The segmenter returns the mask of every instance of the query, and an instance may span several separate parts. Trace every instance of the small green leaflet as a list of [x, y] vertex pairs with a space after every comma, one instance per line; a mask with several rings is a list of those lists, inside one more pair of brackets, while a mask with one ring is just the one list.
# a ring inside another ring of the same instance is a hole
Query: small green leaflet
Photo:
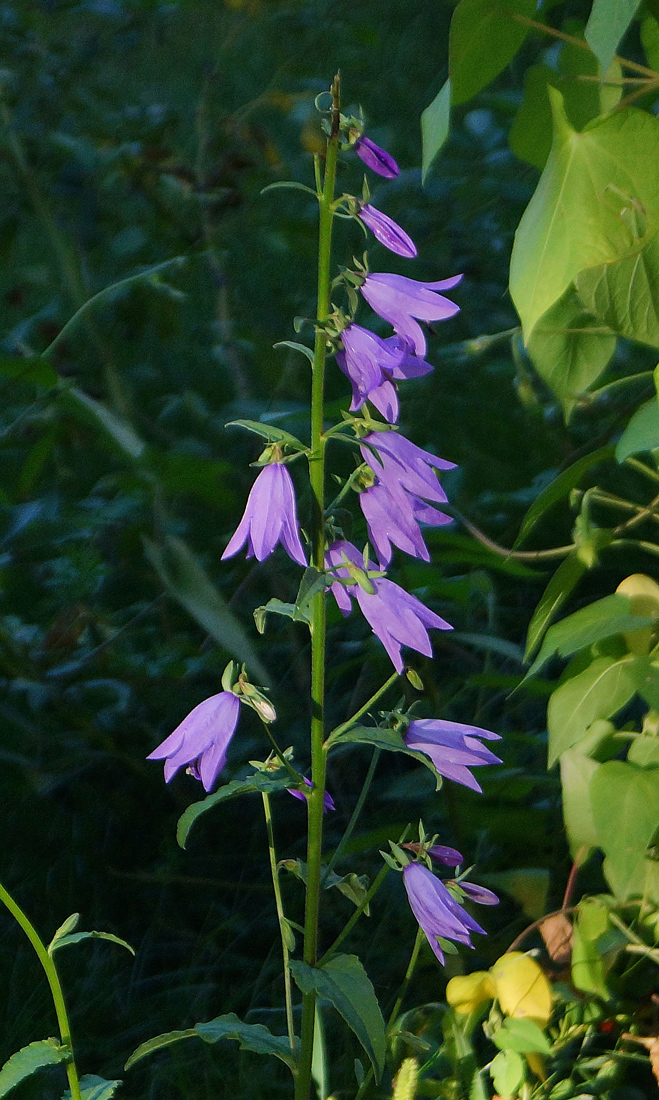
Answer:
[[532, 616], [528, 629], [524, 659], [528, 661], [536, 650], [555, 615], [576, 586], [586, 570], [586, 565], [574, 550], [562, 563], [551, 578]]
[[53, 1037], [45, 1040], [33, 1042], [12, 1055], [0, 1070], [0, 1097], [4, 1097], [7, 1093], [23, 1080], [31, 1075], [37, 1070], [46, 1066], [58, 1064], [66, 1061], [70, 1055], [68, 1048], [61, 1046]]
[[72, 945], [87, 939], [100, 939], [108, 941], [123, 947], [127, 950], [134, 956], [136, 951], [124, 940], [110, 933], [95, 931], [89, 931], [87, 932], [80, 932], [61, 936], [51, 945], [50, 954], [63, 946]]
[[628, 703], [637, 691], [631, 669], [634, 658], [627, 656], [619, 660], [602, 656], [594, 659], [586, 669], [562, 683], [554, 692], [548, 702], [547, 723], [549, 733], [548, 766], [551, 767], [565, 750], [577, 746], [587, 735], [589, 726], [598, 719], [610, 719]]
[[296, 1039], [296, 1049], [292, 1052], [287, 1036], [275, 1036], [263, 1024], [245, 1024], [233, 1013], [220, 1016], [209, 1022], [197, 1024], [191, 1029], [164, 1033], [144, 1043], [130, 1056], [125, 1066], [126, 1071], [144, 1057], [183, 1039], [198, 1037], [211, 1044], [223, 1039], [237, 1040], [241, 1049], [274, 1056], [286, 1063], [293, 1072], [296, 1068], [299, 1040]]
[[380, 1079], [385, 1064], [385, 1030], [384, 1021], [371, 983], [358, 957], [353, 955], [335, 955], [324, 966], [312, 967], [301, 961], [290, 961], [289, 966], [297, 985], [303, 994], [314, 992], [327, 1001], [339, 1012], [360, 1041], [372, 1063], [376, 1081]]
[[290, 433], [273, 425], [268, 424], [258, 421], [243, 419], [228, 422], [225, 426], [230, 427], [234, 426], [243, 428], [260, 436], [271, 443], [281, 443], [288, 444], [295, 450], [299, 452], [306, 452], [307, 449], [303, 443]]
[[[621, 902], [633, 897], [641, 897], [646, 893], [652, 861], [647, 858], [648, 850], [657, 829], [657, 808], [659, 804], [659, 770], [655, 767], [645, 769], [629, 763], [613, 760], [602, 764], [593, 777], [590, 788], [595, 828], [599, 845], [605, 853], [604, 873], [613, 893]], [[657, 903], [659, 898], [649, 896], [648, 901]]]
[[285, 340], [278, 342], [273, 345], [274, 348], [286, 347], [299, 352], [305, 356], [313, 366], [314, 360], [314, 356], [313, 351], [309, 347], [298, 342]]
[[274, 775], [267, 772], [256, 772], [243, 780], [235, 780], [224, 785], [201, 801], [191, 804], [184, 812], [177, 825], [177, 842], [182, 848], [186, 847], [188, 836], [192, 826], [200, 816], [220, 803], [227, 800], [240, 795], [261, 792], [272, 793], [295, 786], [292, 777], [287, 773], [278, 772]]

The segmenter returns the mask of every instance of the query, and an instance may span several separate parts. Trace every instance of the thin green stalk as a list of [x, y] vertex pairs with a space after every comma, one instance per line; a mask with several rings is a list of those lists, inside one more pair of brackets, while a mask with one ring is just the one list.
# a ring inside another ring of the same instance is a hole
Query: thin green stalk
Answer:
[[361, 708], [346, 721], [334, 729], [328, 738], [326, 744], [326, 749], [337, 740], [342, 734], [355, 725], [358, 720], [383, 696], [388, 689], [398, 678], [400, 674], [396, 671], [388, 679], [367, 701]]
[[327, 865], [323, 878], [323, 883], [341, 857], [353, 832], [370, 789], [377, 765], [381, 750], [376, 747], [373, 752], [367, 773], [358, 799], [345, 831], [339, 843]]
[[55, 964], [33, 926], [26, 915], [2, 885], [0, 883], [0, 898], [24, 932], [31, 944], [43, 968], [50, 987], [58, 1023], [62, 1045], [69, 1051], [69, 1058], [66, 1063], [66, 1071], [72, 1100], [81, 1100], [81, 1091], [73, 1051], [69, 1022], [62, 989]]
[[288, 926], [283, 907], [280, 886], [269, 796], [266, 792], [262, 792], [262, 796], [266, 826], [271, 873], [281, 940], [284, 973], [287, 1031], [291, 1050], [295, 1050], [295, 1039], [293, 1015], [291, 976], [289, 968], [289, 951], [287, 941], [287, 930]]
[[[327, 350], [327, 337], [321, 325], [329, 317], [331, 306], [331, 250], [334, 198], [340, 127], [340, 82], [338, 73], [333, 82], [330, 136], [328, 141], [322, 194], [320, 198], [317, 321], [312, 378], [311, 411], [311, 440], [309, 462], [313, 509], [312, 524], [312, 560], [316, 570], [324, 570], [325, 540], [325, 441], [323, 433], [324, 417], [324, 375]], [[323, 813], [326, 775], [326, 754], [323, 747], [324, 737], [326, 618], [326, 593], [322, 591], [315, 595], [311, 603], [311, 725], [312, 787], [308, 802], [307, 876], [303, 961], [312, 966], [316, 964], [318, 947], [318, 928], [321, 886]], [[311, 1081], [316, 996], [312, 993], [303, 995], [300, 1066], [296, 1081], [296, 1100], [308, 1100]]]
[[624, 460], [624, 464], [635, 470], [646, 477], [655, 482], [659, 482], [659, 473], [649, 467], [644, 463], [634, 458], [630, 457]]

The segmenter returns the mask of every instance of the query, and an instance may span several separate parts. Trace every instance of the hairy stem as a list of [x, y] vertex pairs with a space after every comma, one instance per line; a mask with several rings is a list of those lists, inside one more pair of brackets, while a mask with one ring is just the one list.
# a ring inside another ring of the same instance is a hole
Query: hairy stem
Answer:
[[69, 1052], [66, 1069], [72, 1100], [81, 1100], [80, 1086], [74, 1058], [69, 1022], [62, 989], [55, 964], [48, 951], [28, 918], [4, 887], [0, 883], [0, 898], [24, 932], [32, 946], [43, 968], [49, 984], [56, 1014], [62, 1044]]
[[[340, 112], [340, 83], [338, 73], [332, 85], [332, 111], [322, 193], [320, 197], [317, 318], [319, 325], [316, 332], [312, 378], [311, 413], [311, 441], [309, 461], [313, 511], [312, 524], [312, 564], [321, 572], [324, 568], [325, 540], [325, 440], [323, 435], [324, 413], [324, 374], [328, 340], [322, 326], [331, 310], [331, 249], [334, 197], [339, 138]], [[312, 966], [317, 962], [319, 909], [321, 886], [322, 835], [326, 768], [326, 754], [323, 746], [325, 730], [324, 713], [325, 691], [326, 595], [323, 590], [314, 596], [311, 605], [311, 724], [312, 788], [308, 801], [307, 875], [303, 961]], [[303, 997], [300, 1065], [296, 1081], [296, 1100], [307, 1100], [310, 1088], [315, 1018], [315, 994], [311, 993]]]

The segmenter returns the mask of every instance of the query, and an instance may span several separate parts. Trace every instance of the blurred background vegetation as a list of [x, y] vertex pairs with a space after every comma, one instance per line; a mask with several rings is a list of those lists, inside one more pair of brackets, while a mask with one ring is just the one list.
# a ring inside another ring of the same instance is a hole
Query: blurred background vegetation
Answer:
[[[403, 392], [403, 426], [415, 441], [460, 464], [445, 482], [455, 506], [499, 544], [512, 546], [524, 511], [557, 470], [612, 431], [625, 409], [580, 409], [568, 430], [556, 403], [505, 341], [473, 342], [518, 324], [506, 287], [512, 236], [539, 174], [513, 157], [505, 137], [521, 97], [522, 60], [462, 112], [429, 185], [421, 189], [419, 117], [445, 79], [451, 2], [282, 0], [26, 0], [1, 4], [0, 298], [3, 308], [0, 354], [0, 580], [2, 878], [47, 938], [71, 911], [82, 912], [81, 927], [108, 929], [136, 946], [137, 960], [104, 943], [61, 954], [81, 1070], [116, 1078], [128, 1054], [147, 1037], [228, 1011], [283, 1032], [279, 952], [259, 800], [241, 799], [204, 817], [183, 853], [174, 840], [176, 817], [200, 794], [196, 781], [181, 775], [165, 789], [160, 766], [144, 758], [198, 701], [219, 690], [219, 675], [232, 653], [217, 637], [256, 648], [279, 714], [279, 737], [305, 766], [307, 659], [303, 629], [274, 618], [259, 639], [250, 612], [272, 595], [290, 600], [298, 579], [281, 551], [262, 564], [218, 560], [244, 506], [259, 448], [226, 421], [264, 417], [304, 433], [308, 392], [307, 361], [274, 342], [294, 338], [293, 317], [314, 314], [316, 209], [301, 193], [260, 190], [285, 178], [310, 183], [320, 138], [314, 101], [340, 66], [347, 108], [363, 106], [370, 136], [394, 153], [402, 169], [399, 179], [371, 181], [375, 203], [403, 224], [420, 247], [414, 278], [436, 279], [466, 273], [455, 296], [462, 312], [431, 335], [429, 356], [437, 370]], [[413, 660], [427, 687], [426, 712], [483, 725], [502, 734], [503, 765], [481, 774], [483, 797], [449, 784], [436, 796], [425, 770], [392, 755], [382, 762], [345, 871], [375, 872], [378, 848], [420, 817], [484, 873], [509, 872], [509, 889], [472, 961], [488, 967], [528, 922], [561, 902], [571, 861], [562, 833], [558, 777], [545, 771], [545, 680], [508, 698], [521, 676], [524, 632], [550, 572], [492, 553], [456, 525], [429, 533], [433, 565], [397, 561], [392, 575], [454, 623], [455, 634], [434, 636], [435, 660]], [[126, 1077], [125, 1097], [218, 1097], [288, 1094], [286, 1070], [227, 1047], [200, 1050], [196, 1041], [142, 1064]], [[0, 1059], [54, 1028], [45, 982], [19, 929], [0, 914]], [[413, 941], [414, 923], [397, 880], [389, 882], [353, 938], [386, 1010], [393, 1002]], [[341, 720], [387, 675], [387, 658], [361, 621], [336, 617], [330, 675], [332, 719]], [[370, 759], [354, 749], [333, 762], [329, 783], [338, 811], [327, 819], [328, 845], [339, 842]], [[304, 806], [282, 794], [275, 805], [279, 856], [303, 857]], [[230, 753], [229, 775], [268, 752], [257, 723], [246, 712]], [[48, 365], [34, 361], [84, 302], [110, 285], [176, 260], [102, 298], [57, 342]], [[612, 562], [588, 575], [583, 592], [591, 598], [611, 590], [636, 564]], [[416, 1000], [439, 1001], [444, 980], [428, 950], [418, 973]], [[570, 523], [552, 513], [538, 530], [537, 545], [569, 541]], [[344, 263], [364, 245], [357, 227], [341, 222], [335, 258]], [[16, 1100], [56, 1096], [47, 1072], [21, 1085]], [[212, 623], [189, 612], [205, 602], [208, 577], [222, 597]], [[347, 404], [345, 380], [333, 369], [328, 385], [334, 413]], [[360, 165], [346, 156], [338, 185], [359, 190]], [[619, 350], [619, 369], [647, 367], [648, 351]], [[410, 271], [377, 246], [370, 251], [374, 269]], [[284, 884], [293, 917], [301, 913], [300, 883]], [[341, 896], [329, 900], [330, 915], [347, 918], [351, 904]], [[596, 864], [589, 885], [603, 888]]]

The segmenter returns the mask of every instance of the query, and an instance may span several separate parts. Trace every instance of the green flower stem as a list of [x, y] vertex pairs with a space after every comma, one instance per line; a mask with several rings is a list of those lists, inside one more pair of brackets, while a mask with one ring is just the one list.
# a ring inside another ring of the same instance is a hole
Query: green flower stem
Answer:
[[[351, 931], [357, 921], [380, 888], [390, 870], [389, 866], [385, 863], [376, 877], [367, 893], [335, 940], [319, 961], [323, 964], [336, 952], [343, 941]], [[403, 844], [412, 826], [408, 824], [403, 831], [397, 841], [398, 845]]]
[[344, 833], [339, 843], [327, 865], [323, 878], [323, 885], [335, 865], [340, 859], [353, 832], [368, 794], [376, 769], [381, 750], [376, 747], [373, 752], [369, 766], [359, 797]]
[[295, 1050], [295, 1039], [293, 1015], [291, 976], [289, 968], [289, 951], [287, 941], [287, 924], [282, 901], [277, 861], [269, 796], [266, 792], [262, 792], [262, 796], [266, 826], [271, 873], [281, 940], [284, 973], [287, 1031], [291, 1050]]
[[385, 693], [396, 681], [399, 676], [399, 672], [394, 672], [388, 679], [367, 701], [360, 709], [345, 722], [334, 729], [327, 740], [325, 748], [329, 748], [341, 735], [354, 726], [357, 722]]
[[24, 932], [36, 953], [43, 968], [50, 987], [58, 1023], [62, 1045], [69, 1051], [69, 1057], [66, 1063], [66, 1071], [72, 1100], [81, 1100], [80, 1086], [74, 1058], [69, 1022], [62, 989], [55, 964], [48, 951], [28, 918], [4, 887], [0, 883], [0, 898]]
[[[324, 568], [325, 542], [325, 440], [323, 435], [324, 415], [324, 374], [327, 351], [327, 338], [322, 326], [329, 316], [331, 307], [331, 249], [334, 197], [340, 126], [340, 83], [338, 73], [332, 85], [332, 103], [330, 131], [327, 147], [322, 195], [320, 199], [317, 320], [312, 377], [311, 416], [311, 441], [309, 461], [313, 511], [312, 522], [312, 563], [321, 573]], [[326, 593], [322, 591], [315, 595], [311, 603], [311, 722], [312, 788], [308, 800], [307, 875], [303, 961], [314, 967], [317, 959], [321, 874], [323, 815], [326, 775], [326, 754], [323, 749], [324, 735], [326, 616]], [[303, 997], [300, 1064], [296, 1082], [296, 1100], [308, 1100], [311, 1082], [316, 996], [311, 992]]]

